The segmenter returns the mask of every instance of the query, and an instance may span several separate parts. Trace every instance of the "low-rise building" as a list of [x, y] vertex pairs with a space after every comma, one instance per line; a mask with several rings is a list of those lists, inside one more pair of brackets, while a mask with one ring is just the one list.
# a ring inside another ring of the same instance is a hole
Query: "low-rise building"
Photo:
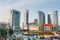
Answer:
[[44, 30], [51, 31], [53, 30], [52, 24], [44, 24]]
[[5, 22], [0, 22], [0, 28], [3, 29], [9, 29], [10, 28], [10, 24]]

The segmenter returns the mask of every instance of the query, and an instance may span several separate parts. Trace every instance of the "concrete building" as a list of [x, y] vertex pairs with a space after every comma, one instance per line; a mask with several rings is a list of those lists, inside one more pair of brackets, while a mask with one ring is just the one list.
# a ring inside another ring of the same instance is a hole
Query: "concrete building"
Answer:
[[52, 11], [50, 15], [51, 21], [52, 26], [53, 24], [53, 31], [58, 31], [58, 11], [54, 11], [53, 12]]
[[20, 30], [20, 12], [16, 10], [11, 10], [10, 15], [10, 25], [13, 30], [16, 31]]
[[7, 23], [5, 22], [0, 22], [0, 28], [3, 29], [7, 29]]
[[39, 30], [39, 26], [34, 23], [36, 22], [32, 22], [30, 23], [29, 24], [29, 30]]
[[27, 27], [28, 29], [29, 25], [29, 11], [27, 9], [25, 14], [24, 12], [24, 27]]
[[5, 28], [10, 29], [11, 29], [10, 23], [7, 23], [7, 27]]
[[47, 31], [52, 31], [52, 24], [44, 24], [44, 30]]
[[[30, 22], [29, 25], [29, 30], [39, 30], [38, 21], [38, 19], [34, 19], [34, 22]], [[24, 27], [24, 22], [23, 24], [23, 28], [26, 29], [28, 28], [26, 27]]]
[[35, 25], [36, 26], [34, 22], [30, 22], [29, 25], [30, 26]]
[[37, 27], [38, 25], [38, 19], [34, 19], [34, 23]]
[[6, 22], [0, 22], [0, 28], [3, 29], [9, 29], [10, 28], [10, 24]]
[[34, 19], [34, 22], [30, 22], [29, 25], [29, 26], [34, 25], [34, 26], [38, 26], [38, 19]]
[[51, 24], [51, 18], [49, 13], [48, 16], [48, 24]]
[[38, 29], [40, 30], [44, 30], [44, 26], [41, 25], [45, 24], [45, 15], [42, 11], [38, 11], [38, 23], [40, 28]]
[[4, 29], [6, 29], [7, 25], [7, 23], [6, 22], [2, 22], [1, 24], [1, 28]]
[[29, 26], [29, 30], [33, 30], [31, 31], [35, 30], [33, 31], [38, 30], [39, 30], [39, 27], [34, 25], [30, 25], [32, 26]]

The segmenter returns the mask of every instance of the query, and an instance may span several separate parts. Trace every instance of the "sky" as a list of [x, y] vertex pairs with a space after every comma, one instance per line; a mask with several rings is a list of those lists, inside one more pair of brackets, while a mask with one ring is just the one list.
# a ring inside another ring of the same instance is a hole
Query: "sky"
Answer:
[[29, 22], [33, 22], [35, 18], [38, 18], [38, 11], [41, 11], [45, 13], [46, 14], [55, 10], [58, 10], [58, 14], [59, 24], [60, 26], [60, 17], [59, 19], [60, 15], [60, 0], [0, 0], [0, 21], [3, 22], [9, 22], [10, 17], [9, 14], [10, 16], [10, 11], [13, 9], [17, 10], [21, 12], [21, 21], [20, 19], [21, 23], [20, 22], [21, 26], [24, 18], [24, 13], [26, 10], [27, 8], [29, 11]]

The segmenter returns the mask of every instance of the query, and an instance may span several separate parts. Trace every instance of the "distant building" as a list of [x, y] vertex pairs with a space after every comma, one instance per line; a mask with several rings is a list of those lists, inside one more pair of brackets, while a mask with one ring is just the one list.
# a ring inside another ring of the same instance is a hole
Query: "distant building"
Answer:
[[38, 21], [38, 19], [34, 19], [34, 22], [29, 23], [29, 30], [39, 30]]
[[20, 12], [16, 10], [11, 10], [10, 15], [10, 25], [13, 30], [16, 31], [20, 30]]
[[29, 26], [29, 30], [39, 30], [39, 26], [37, 26], [33, 23], [30, 23]]
[[60, 24], [58, 27], [58, 31], [60, 32]]
[[3, 29], [7, 29], [9, 28], [6, 28], [10, 26], [6, 26], [9, 24], [5, 22], [0, 22], [0, 28]]
[[53, 24], [53, 31], [58, 31], [58, 11], [53, 11], [50, 15], [51, 21], [52, 26]]
[[30, 23], [29, 24], [29, 30], [39, 30], [39, 26], [34, 23], [36, 22], [32, 22]]
[[24, 22], [22, 22], [22, 29], [24, 29]]
[[48, 24], [51, 24], [51, 18], [49, 13], [48, 16]]
[[58, 25], [58, 34], [60, 37], [60, 25]]
[[45, 24], [45, 15], [42, 11], [38, 11], [38, 23], [40, 28], [38, 29], [40, 30], [44, 30], [44, 26], [41, 25]]
[[5, 28], [10, 29], [11, 29], [10, 23], [7, 23], [7, 27]]
[[34, 22], [30, 22], [32, 23], [29, 23], [29, 26], [35, 25], [36, 26]]
[[1, 28], [4, 29], [6, 29], [7, 25], [7, 23], [3, 22], [1, 24]]
[[35, 30], [39, 30], [39, 27], [35, 25], [31, 25], [30, 27], [29, 25], [29, 30], [33, 30], [31, 31]]
[[44, 24], [44, 30], [47, 31], [52, 31], [52, 26], [54, 25], [50, 24]]
[[29, 26], [35, 25], [33, 26], [38, 26], [38, 19], [34, 19], [34, 22], [29, 23]]
[[24, 27], [27, 27], [28, 29], [29, 25], [29, 11], [27, 9], [25, 14], [24, 12]]
[[37, 27], [38, 25], [38, 19], [34, 19], [34, 23]]

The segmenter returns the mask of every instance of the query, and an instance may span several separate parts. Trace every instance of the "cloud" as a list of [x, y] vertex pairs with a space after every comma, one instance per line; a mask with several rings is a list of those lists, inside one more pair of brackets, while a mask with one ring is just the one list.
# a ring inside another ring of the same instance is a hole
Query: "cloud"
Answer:
[[[9, 3], [6, 5], [4, 5], [5, 1], [4, 3], [0, 3], [1, 4], [0, 7], [0, 18], [1, 20], [0, 21], [6, 20], [5, 21], [9, 19], [9, 13], [10, 9], [14, 9], [24, 7], [27, 3], [28, 5], [29, 1], [20, 1], [22, 2], [17, 2], [10, 4]], [[12, 1], [13, 0], [8, 0], [8, 2]]]
[[[56, 5], [60, 3], [60, 1], [58, 0], [7, 0], [3, 1], [3, 0], [2, 1], [0, 0], [0, 16], [1, 18], [0, 19], [6, 20], [10, 19], [9, 18], [9, 11], [12, 9], [16, 9], [21, 11], [21, 10], [25, 11], [27, 9], [32, 10], [30, 11], [31, 13], [33, 9], [34, 13], [36, 9], [37, 12], [37, 10], [41, 10], [47, 12], [45, 11], [51, 11], [49, 9], [51, 8], [51, 10], [55, 8], [57, 8], [58, 10], [59, 6], [60, 5]], [[35, 13], [31, 14], [34, 15], [34, 14]], [[32, 18], [31, 22], [33, 20]], [[54, 6], [54, 4], [55, 4], [55, 5]], [[36, 16], [36, 15], [35, 14], [35, 16]], [[3, 20], [1, 20], [1, 21], [2, 21]], [[48, 9], [48, 10], [47, 10], [47, 9]]]

